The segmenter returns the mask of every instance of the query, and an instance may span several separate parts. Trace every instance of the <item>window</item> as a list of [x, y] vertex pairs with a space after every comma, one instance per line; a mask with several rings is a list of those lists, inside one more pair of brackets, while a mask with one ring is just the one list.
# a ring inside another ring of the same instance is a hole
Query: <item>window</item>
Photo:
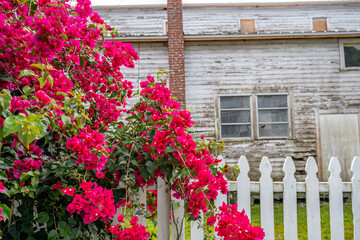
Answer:
[[[221, 96], [219, 97], [220, 115], [220, 137], [223, 139], [239, 139], [262, 138], [285, 138], [289, 137], [290, 129], [288, 98], [288, 94], [260, 94], [256, 95], [243, 95]], [[252, 115], [256, 114], [257, 118], [253, 120]], [[256, 97], [256, 102], [251, 100], [255, 100]]]
[[250, 100], [250, 96], [220, 96], [220, 124], [221, 138], [251, 138], [251, 115]]
[[340, 40], [339, 47], [340, 47], [341, 69], [350, 70], [360, 70], [360, 41], [355, 39], [351, 39], [353, 40]]
[[272, 137], [289, 137], [289, 132], [288, 95], [258, 95], [257, 97], [258, 131], [259, 137], [263, 137], [267, 138]]

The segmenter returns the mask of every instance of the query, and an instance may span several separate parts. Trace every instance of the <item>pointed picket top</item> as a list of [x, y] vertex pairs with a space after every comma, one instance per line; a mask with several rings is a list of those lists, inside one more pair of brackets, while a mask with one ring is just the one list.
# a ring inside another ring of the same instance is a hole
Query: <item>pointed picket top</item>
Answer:
[[263, 157], [259, 168], [260, 172], [265, 175], [270, 175], [272, 171], [272, 168], [269, 158], [265, 156], [266, 157]]
[[284, 180], [289, 177], [294, 177], [294, 174], [296, 170], [295, 165], [291, 157], [286, 157], [283, 167], [283, 172], [285, 173], [285, 177]]
[[305, 168], [307, 175], [305, 179], [306, 185], [306, 205], [307, 215], [308, 237], [309, 240], [321, 240], [321, 231], [320, 210], [319, 187], [319, 182], [317, 176], [318, 168], [314, 157], [309, 157], [306, 164]]
[[341, 240], [345, 239], [344, 238], [343, 203], [342, 182], [340, 175], [341, 169], [340, 163], [336, 157], [332, 157], [330, 161], [329, 168], [330, 176], [328, 181], [329, 183], [329, 201], [330, 207], [329, 205], [330, 215], [330, 221], [331, 239]]
[[239, 160], [238, 165], [240, 169], [240, 175], [242, 176], [246, 175], [247, 176], [249, 175], [247, 175], [250, 169], [248, 162], [248, 161], [244, 155], [242, 155]]
[[250, 221], [251, 217], [251, 209], [250, 205], [251, 201], [250, 194], [250, 179], [248, 175], [250, 168], [247, 160], [245, 156], [242, 155], [239, 160], [238, 165], [240, 169], [240, 173], [238, 177], [237, 178], [237, 199], [238, 211], [242, 211], [244, 209], [246, 214], [249, 218]]
[[307, 173], [307, 179], [309, 176], [313, 176], [315, 175], [316, 177], [316, 173], [318, 172], [318, 167], [316, 163], [316, 161], [314, 157], [309, 157], [306, 163], [305, 169]]
[[353, 173], [354, 174], [353, 177], [357, 177], [360, 178], [360, 157], [358, 156], [354, 157], [354, 158], [351, 165], [351, 170]]
[[340, 176], [341, 170], [341, 166], [337, 158], [338, 157], [332, 157], [329, 164], [328, 170], [331, 174], [330, 178], [334, 176], [335, 177]]

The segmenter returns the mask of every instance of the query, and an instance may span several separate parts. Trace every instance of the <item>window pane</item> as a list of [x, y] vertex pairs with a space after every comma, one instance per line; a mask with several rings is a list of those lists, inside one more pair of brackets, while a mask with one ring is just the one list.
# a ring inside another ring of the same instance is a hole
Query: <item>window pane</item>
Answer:
[[250, 123], [250, 111], [248, 110], [244, 110], [240, 111], [221, 111], [221, 123]]
[[283, 107], [287, 107], [287, 95], [272, 95], [268, 96], [258, 96], [258, 107], [261, 108], [272, 108]]
[[262, 137], [285, 137], [289, 136], [289, 133], [288, 124], [259, 124], [259, 136]]
[[250, 108], [250, 97], [248, 96], [231, 96], [227, 97], [220, 97], [220, 108], [222, 109], [241, 108]]
[[288, 113], [287, 109], [280, 109], [278, 110], [259, 110], [259, 122], [287, 122], [288, 120]]
[[346, 46], [344, 47], [345, 61], [345, 67], [360, 67], [360, 44], [359, 46], [355, 46], [349, 47], [351, 46]]
[[251, 126], [249, 125], [230, 125], [226, 126], [222, 125], [221, 128], [221, 132], [222, 138], [228, 138], [235, 137], [233, 138], [246, 137], [251, 137]]

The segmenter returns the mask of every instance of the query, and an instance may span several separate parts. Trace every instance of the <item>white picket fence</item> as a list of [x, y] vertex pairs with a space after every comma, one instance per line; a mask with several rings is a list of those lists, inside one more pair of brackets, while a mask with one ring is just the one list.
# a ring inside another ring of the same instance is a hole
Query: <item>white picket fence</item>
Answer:
[[[268, 157], [263, 157], [260, 166], [261, 177], [259, 182], [251, 182], [248, 176], [249, 166], [247, 159], [242, 155], [238, 163], [240, 170], [240, 174], [236, 181], [228, 181], [228, 187], [229, 191], [237, 191], [237, 202], [239, 211], [244, 209], [249, 218], [251, 218], [250, 203], [251, 205], [251, 193], [260, 193], [260, 204], [261, 226], [264, 230], [266, 235], [265, 239], [270, 240], [275, 239], [274, 224], [274, 205], [273, 192], [283, 192], [284, 225], [284, 238], [287, 240], [298, 239], [297, 232], [297, 193], [300, 192], [306, 193], [306, 200], [308, 240], [321, 240], [320, 207], [320, 198], [319, 193], [324, 192], [329, 193], [331, 239], [336, 240], [344, 240], [343, 194], [343, 192], [351, 192], [352, 196], [352, 208], [353, 214], [354, 236], [354, 240], [360, 240], [360, 157], [354, 157], [351, 167], [353, 174], [351, 182], [342, 182], [340, 176], [341, 168], [337, 157], [332, 157], [328, 169], [330, 176], [327, 182], [319, 182], [316, 175], [318, 171], [317, 165], [313, 157], [309, 157], [306, 164], [306, 168], [307, 176], [305, 182], [296, 182], [294, 175], [296, 169], [293, 161], [291, 157], [287, 157], [284, 162], [283, 169], [285, 176], [282, 182], [273, 182], [271, 177], [272, 167]], [[158, 179], [157, 187], [158, 193], [157, 215], [158, 219], [157, 235], [159, 240], [166, 240], [170, 239], [170, 230], [169, 211], [171, 210], [172, 217], [171, 224], [171, 240], [185, 240], [184, 205], [183, 201], [172, 199], [176, 204], [170, 204], [169, 199], [169, 188], [162, 179]], [[204, 239], [204, 232], [199, 221], [191, 222], [191, 240], [197, 240]], [[218, 198], [215, 202], [215, 205], [220, 206], [223, 202], [227, 202], [227, 195], [219, 194]], [[140, 203], [146, 204], [146, 190], [140, 190]], [[141, 224], [146, 225], [146, 220], [140, 216]]]

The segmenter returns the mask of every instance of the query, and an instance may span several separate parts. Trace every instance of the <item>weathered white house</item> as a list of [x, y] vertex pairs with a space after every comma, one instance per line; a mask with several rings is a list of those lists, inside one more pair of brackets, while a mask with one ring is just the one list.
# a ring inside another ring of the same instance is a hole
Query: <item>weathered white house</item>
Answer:
[[[227, 144], [223, 155], [230, 163], [238, 160], [240, 155], [246, 155], [252, 168], [257, 170], [262, 156], [267, 155], [275, 168], [275, 180], [282, 178], [281, 167], [285, 156], [292, 156], [298, 168], [297, 177], [303, 180], [305, 160], [309, 156], [317, 156], [320, 177], [324, 179], [328, 177], [327, 168], [330, 156], [335, 155], [340, 159], [343, 170], [342, 177], [349, 181], [351, 157], [360, 153], [360, 1], [327, 1], [321, 0], [305, 1], [257, 2], [238, 0], [227, 3], [208, 3], [184, 2], [181, 7], [181, 0], [168, 0], [168, 4], [131, 5], [124, 1], [118, 5], [95, 5], [94, 8], [108, 24], [118, 29], [121, 36], [118, 40], [130, 42], [139, 53], [140, 59], [137, 63], [135, 69], [124, 70], [125, 77], [136, 83], [163, 68], [170, 69], [170, 87], [187, 108], [193, 106], [192, 113], [195, 124], [195, 136], [204, 135], [208, 138], [222, 140]], [[259, 177], [259, 173], [254, 170], [249, 175], [254, 180]]]

